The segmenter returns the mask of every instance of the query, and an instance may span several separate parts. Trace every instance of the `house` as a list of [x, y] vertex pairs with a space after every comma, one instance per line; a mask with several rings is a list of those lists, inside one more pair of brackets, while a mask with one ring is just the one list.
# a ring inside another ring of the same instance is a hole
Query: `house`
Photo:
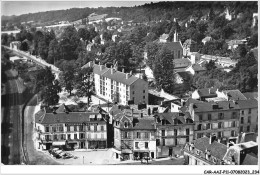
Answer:
[[257, 133], [258, 131], [258, 101], [255, 99], [251, 99], [247, 100], [237, 100], [236, 102], [237, 104], [240, 108], [240, 121], [239, 132], [253, 132]]
[[253, 13], [253, 18], [252, 27], [255, 27], [258, 23], [258, 13]]
[[199, 64], [193, 64], [192, 66], [187, 69], [192, 75], [193, 75], [197, 74], [201, 72], [205, 72], [206, 70], [207, 69]]
[[108, 69], [105, 65], [101, 65], [93, 64], [93, 70], [95, 86], [95, 92], [98, 96], [107, 100], [111, 102], [116, 102], [120, 104], [127, 105], [129, 101], [133, 101], [134, 104], [144, 103], [148, 104], [148, 82], [138, 77], [132, 75], [132, 73], [125, 73], [123, 69], [122, 73], [115, 68], [113, 67]]
[[193, 98], [191, 99], [195, 99], [199, 100], [204, 101], [208, 98], [212, 98], [217, 97], [217, 93], [215, 92], [219, 90], [216, 88], [205, 88], [203, 89], [197, 89], [193, 92], [191, 97]]
[[174, 69], [176, 70], [186, 68], [192, 65], [191, 64], [191, 63], [189, 59], [187, 58], [184, 58], [180, 59], [174, 59], [173, 61], [174, 65]]
[[12, 49], [19, 50], [21, 45], [21, 42], [19, 41], [14, 41], [10, 43], [10, 48]]
[[157, 135], [156, 141], [157, 151], [157, 157], [164, 157], [173, 156], [177, 154], [181, 154], [181, 148], [188, 142], [192, 140], [193, 140], [193, 130], [194, 124], [189, 113], [171, 112], [167, 113], [163, 113], [155, 114], [154, 117], [156, 119]]
[[239, 122], [240, 112], [240, 107], [236, 102], [232, 101], [219, 101], [217, 102], [212, 102], [194, 103], [190, 103], [188, 107], [188, 110], [195, 124], [194, 129], [194, 138], [197, 139], [202, 137], [206, 135], [208, 138], [211, 134], [215, 134], [218, 139], [223, 143], [225, 143], [230, 140], [237, 141], [238, 133]]
[[258, 100], [258, 92], [247, 92], [242, 94], [248, 99], [254, 99]]
[[118, 160], [136, 160], [140, 159], [144, 157], [156, 158], [156, 125], [153, 117], [143, 116], [141, 112], [140, 116], [133, 116], [132, 112], [124, 114], [120, 113], [114, 116], [114, 146], [113, 150], [115, 154], [114, 153], [114, 158]]
[[36, 140], [36, 148], [39, 149], [47, 150], [54, 146], [61, 147], [65, 149], [82, 149], [107, 148], [107, 126], [106, 115], [102, 114], [98, 112], [71, 112], [68, 107], [63, 104], [58, 109], [53, 111], [53, 113], [49, 113], [44, 110], [39, 112], [35, 116], [36, 129], [37, 133]]
[[170, 42], [164, 43], [165, 47], [172, 52], [174, 56], [173, 59], [181, 59], [183, 55], [183, 47], [180, 41], [176, 41], [178, 42]]
[[241, 40], [231, 40], [227, 42], [228, 46], [228, 49], [234, 51], [239, 45], [243, 45], [247, 44], [247, 40], [245, 39]]
[[165, 33], [161, 35], [159, 39], [160, 44], [161, 43], [164, 43], [169, 42], [169, 34], [165, 34]]
[[184, 153], [185, 163], [189, 165], [223, 165], [223, 159], [227, 151], [227, 146], [223, 144], [218, 142], [216, 136], [213, 135], [209, 138], [204, 136], [204, 137], [195, 140], [185, 144], [184, 149]]
[[223, 159], [224, 164], [229, 165], [258, 165], [258, 146], [257, 142], [251, 141], [247, 142], [236, 144], [232, 144], [234, 143], [229, 144], [229, 147]]
[[212, 41], [212, 37], [208, 36], [202, 39], [202, 42], [205, 46], [206, 42]]
[[188, 56], [192, 55], [191, 54], [191, 52], [198, 52], [198, 50], [197, 43], [191, 39], [187, 39], [183, 44], [183, 55]]
[[236, 60], [233, 60], [229, 57], [223, 57], [211, 55], [201, 55], [201, 60], [207, 61], [208, 62], [212, 60], [212, 61], [216, 61], [214, 62], [224, 67], [225, 68], [230, 68], [231, 66], [231, 68], [236, 66], [237, 62]]

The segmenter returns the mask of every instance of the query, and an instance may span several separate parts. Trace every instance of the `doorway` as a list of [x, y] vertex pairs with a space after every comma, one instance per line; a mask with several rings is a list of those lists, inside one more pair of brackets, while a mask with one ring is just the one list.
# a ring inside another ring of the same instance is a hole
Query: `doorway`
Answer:
[[81, 142], [80, 147], [82, 150], [84, 148], [85, 144], [84, 142]]
[[154, 158], [154, 152], [151, 152], [151, 158]]
[[172, 148], [169, 148], [169, 156], [172, 156]]

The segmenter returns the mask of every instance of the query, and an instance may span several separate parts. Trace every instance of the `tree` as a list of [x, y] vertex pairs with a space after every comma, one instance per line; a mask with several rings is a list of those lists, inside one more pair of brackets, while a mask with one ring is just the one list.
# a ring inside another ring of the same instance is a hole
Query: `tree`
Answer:
[[258, 46], [258, 33], [256, 33], [252, 35], [248, 41], [248, 45], [249, 47], [254, 48]]
[[156, 60], [154, 72], [154, 75], [157, 87], [160, 89], [162, 89], [166, 92], [169, 93], [173, 93], [174, 91], [175, 80], [174, 73], [173, 55], [174, 54], [170, 51], [164, 46], [163, 46], [156, 56]]
[[153, 70], [155, 69], [156, 57], [156, 56], [158, 52], [161, 48], [161, 45], [160, 45], [156, 43], [150, 42], [152, 43], [147, 43], [146, 47], [147, 57], [147, 65], [151, 68], [149, 69]]
[[205, 64], [205, 67], [207, 71], [212, 71], [212, 70], [217, 68], [215, 64], [215, 61], [211, 60], [209, 62]]
[[38, 50], [37, 48], [38, 52], [38, 53], [42, 59], [46, 60], [48, 56], [48, 46], [43, 37], [38, 43]]
[[1, 44], [3, 45], [7, 45], [8, 35], [9, 34], [2, 34], [1, 37]]
[[74, 87], [75, 70], [74, 64], [72, 64], [69, 62], [68, 62], [64, 65], [63, 70], [63, 71], [60, 75], [61, 86], [64, 87], [67, 92], [71, 95], [72, 91]]
[[58, 94], [59, 93], [61, 92], [61, 88], [59, 84], [58, 80], [54, 80], [54, 82], [50, 84], [47, 85], [45, 89], [44, 88], [42, 95], [44, 105], [45, 103], [48, 106], [52, 105], [56, 105], [59, 101], [59, 97], [60, 98]]
[[55, 64], [55, 60], [56, 61], [60, 59], [59, 49], [58, 42], [56, 39], [54, 39], [50, 42], [49, 46], [48, 55], [47, 62], [53, 64]]
[[95, 94], [93, 92], [94, 83], [91, 79], [91, 75], [93, 71], [93, 68], [89, 67], [88, 68], [78, 69], [77, 74], [75, 78], [75, 89], [77, 90], [76, 95], [79, 97], [84, 97], [84, 96], [88, 98], [88, 106], [91, 99], [91, 95]]

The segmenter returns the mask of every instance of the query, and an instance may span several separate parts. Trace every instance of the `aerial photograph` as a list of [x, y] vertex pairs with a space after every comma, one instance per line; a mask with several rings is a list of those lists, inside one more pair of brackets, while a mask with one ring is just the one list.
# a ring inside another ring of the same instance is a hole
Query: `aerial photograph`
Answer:
[[[177, 165], [185, 169], [189, 165], [258, 165], [258, 1], [80, 1], [1, 1], [1, 165], [119, 165], [139, 165], [143, 167], [154, 165]], [[251, 171], [251, 174], [258, 174], [260, 169]]]

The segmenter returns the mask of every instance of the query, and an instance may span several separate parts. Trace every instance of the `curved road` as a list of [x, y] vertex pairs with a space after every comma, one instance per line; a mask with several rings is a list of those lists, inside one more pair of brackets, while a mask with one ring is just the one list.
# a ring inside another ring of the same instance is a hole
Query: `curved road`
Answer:
[[5, 48], [10, 50], [14, 52], [18, 55], [26, 58], [34, 62], [40, 66], [44, 67], [48, 66], [46, 67], [51, 67], [52, 72], [55, 73], [56, 78], [57, 78], [59, 73], [60, 73], [60, 70], [56, 67], [54, 65], [50, 64], [43, 60], [34, 56], [35, 55], [31, 55], [28, 53], [20, 50], [12, 49], [9, 47], [3, 45], [1, 45]]
[[23, 155], [21, 135], [21, 120], [22, 114], [23, 98], [22, 93], [25, 89], [22, 83], [18, 79], [17, 72], [14, 70], [9, 70], [5, 72], [7, 73], [8, 81], [6, 84], [6, 94], [1, 96], [2, 100], [2, 108], [3, 112], [1, 118], [1, 146], [2, 154], [1, 159], [3, 164], [22, 164]]

